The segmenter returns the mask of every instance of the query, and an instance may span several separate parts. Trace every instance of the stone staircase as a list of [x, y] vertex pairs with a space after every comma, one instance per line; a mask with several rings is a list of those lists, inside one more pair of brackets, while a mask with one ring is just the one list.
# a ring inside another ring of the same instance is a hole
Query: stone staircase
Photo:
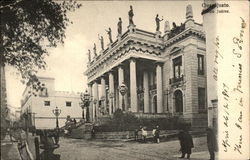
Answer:
[[91, 132], [93, 128], [93, 124], [91, 123], [84, 123], [80, 125], [76, 128], [72, 129], [72, 131], [70, 137], [70, 138], [81, 139], [90, 139], [91, 137]]

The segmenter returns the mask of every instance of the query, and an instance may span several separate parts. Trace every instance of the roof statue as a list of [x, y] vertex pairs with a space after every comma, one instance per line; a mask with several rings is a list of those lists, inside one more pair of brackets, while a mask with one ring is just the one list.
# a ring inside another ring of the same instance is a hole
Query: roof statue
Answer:
[[103, 36], [99, 36], [99, 35], [98, 33], [98, 38], [100, 41], [101, 45], [101, 49], [104, 50], [104, 41]]
[[88, 59], [90, 63], [91, 61], [91, 52], [88, 48]]
[[173, 28], [174, 30], [177, 26], [175, 22], [171, 23], [173, 24]]
[[156, 23], [156, 31], [159, 31], [160, 27], [160, 23], [163, 19], [163, 16], [162, 19], [159, 19], [159, 15], [157, 14], [155, 19]]
[[96, 44], [94, 43], [93, 51], [95, 56], [97, 56], [96, 49]]
[[165, 33], [169, 32], [170, 30], [170, 25], [168, 21], [165, 21], [164, 32]]
[[179, 25], [178, 27], [174, 21], [173, 23], [173, 27], [168, 35], [168, 38], [171, 38], [178, 34], [184, 30], [185, 30], [185, 24], [181, 23], [180, 27]]
[[189, 4], [186, 8], [186, 19], [192, 19], [193, 17], [193, 12], [191, 4], [190, 6]]
[[121, 35], [122, 33], [122, 21], [120, 17], [119, 20], [117, 24], [118, 30], [118, 35]]
[[133, 18], [134, 15], [132, 5], [130, 5], [130, 9], [128, 13], [129, 17], [129, 25], [134, 25]]
[[107, 31], [106, 29], [106, 31], [109, 37], [110, 43], [113, 43], [112, 38], [112, 32], [110, 27]]

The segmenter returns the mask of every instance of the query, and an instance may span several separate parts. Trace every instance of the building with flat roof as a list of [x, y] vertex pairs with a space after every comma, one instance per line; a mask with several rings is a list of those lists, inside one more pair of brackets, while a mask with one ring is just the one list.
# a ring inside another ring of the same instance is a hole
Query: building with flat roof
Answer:
[[34, 126], [37, 128], [45, 129], [46, 128], [56, 128], [56, 118], [54, 114], [53, 115], [53, 111], [57, 106], [61, 112], [59, 116], [59, 127], [64, 126], [68, 115], [72, 118], [78, 120], [82, 118], [82, 110], [80, 106], [80, 93], [69, 92], [63, 91], [55, 91], [55, 79], [47, 77], [39, 77], [39, 81], [43, 84], [43, 90], [39, 91], [34, 94], [32, 87], [28, 86], [25, 89], [22, 96], [23, 96], [21, 103], [21, 114], [28, 113], [29, 118], [29, 125]]
[[[192, 5], [186, 6], [186, 20], [178, 26], [174, 22], [171, 29], [169, 22], [165, 21], [164, 33], [159, 32], [159, 23], [156, 16], [156, 32], [154, 33], [137, 28], [132, 19], [134, 17], [129, 17], [130, 23], [127, 30], [123, 33], [119, 33], [119, 27], [117, 39], [114, 42], [109, 36], [110, 42], [107, 48], [103, 48], [98, 55], [94, 48], [92, 56], [89, 50], [89, 61], [85, 74], [88, 79], [88, 84], [89, 92], [92, 97], [92, 101], [90, 105], [90, 110], [91, 120], [95, 121], [98, 116], [111, 115], [119, 108], [125, 111], [130, 111], [137, 115], [146, 116], [157, 116], [162, 117], [173, 116], [177, 116], [188, 122], [193, 126], [207, 126], [206, 78], [206, 56], [205, 35], [202, 24], [196, 23], [193, 17]], [[120, 91], [123, 85], [126, 90], [123, 97]]]

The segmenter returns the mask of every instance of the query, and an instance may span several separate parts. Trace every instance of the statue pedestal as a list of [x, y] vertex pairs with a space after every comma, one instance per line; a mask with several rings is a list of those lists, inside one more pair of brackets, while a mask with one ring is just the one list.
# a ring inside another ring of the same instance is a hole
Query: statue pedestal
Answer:
[[108, 46], [109, 49], [113, 48], [111, 47], [112, 43], [109, 43]]
[[136, 28], [136, 25], [132, 24], [131, 23], [128, 27], [130, 33], [131, 33], [135, 32]]
[[163, 36], [164, 40], [168, 40], [168, 33], [169, 35], [170, 31], [165, 31], [164, 35]]
[[119, 42], [121, 40], [121, 36], [123, 35], [119, 34], [118, 33], [117, 38]]
[[193, 28], [194, 26], [194, 19], [190, 18], [186, 20], [185, 23], [185, 28]]
[[156, 31], [155, 35], [156, 34], [155, 36], [157, 40], [158, 39], [161, 37], [161, 32], [160, 31]]

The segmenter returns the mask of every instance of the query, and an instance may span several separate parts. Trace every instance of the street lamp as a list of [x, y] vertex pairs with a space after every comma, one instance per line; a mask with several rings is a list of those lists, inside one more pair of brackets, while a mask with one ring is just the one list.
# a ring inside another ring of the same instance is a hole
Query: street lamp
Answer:
[[124, 98], [125, 93], [126, 95], [127, 89], [127, 88], [125, 84], [124, 83], [123, 81], [122, 83], [119, 87], [119, 90], [122, 96], [122, 108], [123, 112], [125, 109]]
[[52, 110], [53, 113], [56, 117], [56, 128], [59, 128], [58, 118], [61, 112], [60, 108], [59, 110], [58, 107], [55, 108], [57, 109]]
[[94, 115], [96, 119], [97, 116], [97, 110], [96, 109], [97, 99], [93, 99], [95, 100], [93, 102], [95, 107], [94, 110]]
[[89, 116], [90, 118], [89, 113], [89, 107], [90, 99], [90, 95], [87, 90], [87, 88], [83, 94], [82, 92], [80, 96], [83, 103], [83, 105], [81, 105], [83, 113], [82, 115], [84, 120], [85, 117], [84, 116], [84, 108], [86, 108], [86, 122], [89, 122]]

